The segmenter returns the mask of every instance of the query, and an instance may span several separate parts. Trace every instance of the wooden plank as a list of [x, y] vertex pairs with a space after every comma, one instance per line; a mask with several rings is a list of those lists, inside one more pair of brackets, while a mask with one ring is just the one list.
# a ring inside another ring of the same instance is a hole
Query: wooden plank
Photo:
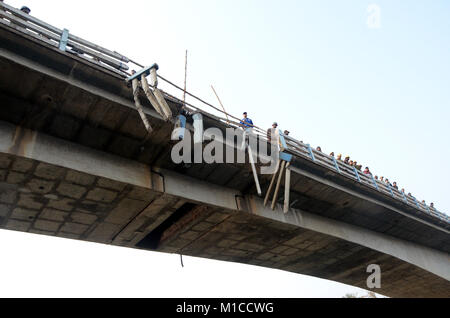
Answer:
[[275, 210], [275, 206], [277, 201], [279, 191], [281, 182], [286, 166], [286, 161], [282, 161], [277, 183], [274, 195], [272, 202], [272, 210]]
[[255, 164], [253, 152], [250, 146], [248, 148], [249, 159], [251, 166], [257, 190], [258, 195], [261, 196], [262, 194], [261, 188], [260, 185], [258, 178], [258, 176]]
[[269, 200], [270, 194], [272, 191], [273, 187], [275, 184], [276, 177], [280, 169], [281, 162], [279, 161], [278, 160], [277, 168], [274, 174], [273, 175], [268, 189], [266, 195], [264, 202], [264, 206], [267, 206], [268, 200]]

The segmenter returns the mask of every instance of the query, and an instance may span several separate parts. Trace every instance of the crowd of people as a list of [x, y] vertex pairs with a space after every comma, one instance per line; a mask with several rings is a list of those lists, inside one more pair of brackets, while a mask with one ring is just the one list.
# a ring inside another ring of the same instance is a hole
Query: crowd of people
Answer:
[[[373, 177], [375, 180], [375, 182], [380, 182], [391, 188], [393, 188], [399, 191], [406, 196], [404, 188], [400, 189], [396, 181], [392, 183], [388, 179], [383, 176], [379, 177], [378, 175], [373, 176], [372, 172], [371, 172], [369, 166], [362, 170], [363, 165], [357, 163], [357, 161], [351, 160], [351, 156], [347, 156], [343, 159], [342, 154], [338, 154], [336, 158], [334, 151], [329, 155], [334, 158], [338, 161], [342, 162], [352, 167], [366, 175]], [[251, 129], [255, 127], [252, 120], [248, 117], [248, 113], [244, 111], [244, 117], [240, 123], [241, 127], [245, 129]], [[271, 142], [275, 131], [278, 127], [278, 123], [274, 122], [271, 128], [267, 129], [267, 138], [269, 142]], [[430, 203], [429, 209], [436, 211], [434, 203]], [[406, 195], [414, 200], [417, 199], [410, 193]], [[322, 153], [322, 149], [319, 145], [315, 150]], [[285, 129], [284, 135], [288, 135], [291, 133]], [[425, 200], [422, 200], [422, 205], [426, 206]], [[300, 142], [303, 143], [303, 141]]]
[[[338, 154], [336, 159], [352, 167], [366, 175], [370, 176], [374, 178], [376, 182], [380, 182], [391, 188], [393, 188], [399, 191], [404, 195], [406, 195], [405, 188], [399, 189], [399, 185], [395, 181], [391, 183], [388, 178], [386, 178], [383, 176], [379, 177], [378, 175], [373, 176], [372, 172], [371, 172], [369, 167], [365, 167], [364, 171], [361, 166], [357, 161], [351, 160], [351, 156], [346, 156], [342, 161], [342, 154]], [[415, 200], [417, 199], [409, 192], [407, 196]], [[434, 203], [430, 203], [430, 209], [435, 210]], [[316, 148], [317, 151], [322, 152], [321, 146]], [[329, 155], [334, 158], [336, 154], [333, 152]], [[426, 206], [425, 200], [422, 200], [422, 204]]]

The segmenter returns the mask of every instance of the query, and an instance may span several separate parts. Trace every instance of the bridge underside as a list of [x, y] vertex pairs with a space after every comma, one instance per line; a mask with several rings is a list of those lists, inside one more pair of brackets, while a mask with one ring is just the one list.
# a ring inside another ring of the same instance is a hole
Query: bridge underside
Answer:
[[[292, 208], [286, 216], [278, 206], [276, 211], [266, 209], [256, 197], [251, 169], [245, 165], [175, 165], [170, 159], [170, 135], [173, 124], [162, 121], [148, 103], [142, 103], [155, 132], [147, 134], [133, 105], [131, 90], [119, 76], [93, 66], [84, 61], [0, 26], [0, 228], [5, 229], [170, 253], [174, 253], [274, 268], [332, 280], [366, 289], [367, 269], [368, 264], [379, 264], [382, 271], [382, 288], [376, 292], [394, 297], [450, 297], [449, 226], [392, 199], [300, 158], [291, 165], [303, 169], [304, 175], [292, 174]], [[211, 117], [205, 116], [205, 127], [224, 125]], [[261, 176], [262, 188], [267, 189], [271, 177]], [[175, 115], [179, 105], [169, 101]]]
[[[397, 258], [339, 238], [256, 215], [247, 211], [226, 209], [204, 204], [166, 193], [158, 180], [165, 177], [160, 174], [152, 178], [153, 189], [148, 188], [14, 155], [0, 154], [0, 228], [5, 229], [128, 247], [248, 264], [273, 268], [332, 280], [366, 289], [367, 269], [368, 264], [379, 264], [382, 271], [382, 288], [376, 292], [394, 297], [450, 297], [450, 284], [447, 280]], [[272, 213], [282, 213], [278, 210]]]

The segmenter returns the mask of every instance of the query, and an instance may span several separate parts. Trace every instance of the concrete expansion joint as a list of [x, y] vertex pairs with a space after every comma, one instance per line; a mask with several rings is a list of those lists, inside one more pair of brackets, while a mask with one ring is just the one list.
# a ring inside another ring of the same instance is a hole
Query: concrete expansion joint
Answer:
[[[160, 191], [164, 193], [166, 192], [165, 179], [164, 175], [159, 171], [156, 171], [159, 169], [150, 167], [151, 177], [151, 189], [158, 191], [159, 191], [158, 186], [160, 187], [162, 191]], [[154, 177], [154, 175], [157, 175], [161, 177], [161, 183], [159, 184], [157, 183]]]
[[241, 211], [246, 212], [248, 211], [248, 207], [246, 203], [246, 199], [245, 195], [240, 194], [236, 194], [235, 196], [236, 208], [237, 211]]

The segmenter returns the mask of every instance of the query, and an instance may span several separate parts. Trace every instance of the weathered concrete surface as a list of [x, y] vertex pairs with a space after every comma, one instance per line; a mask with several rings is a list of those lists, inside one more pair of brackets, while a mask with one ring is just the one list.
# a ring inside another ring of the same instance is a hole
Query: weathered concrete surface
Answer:
[[[221, 260], [251, 264], [299, 273], [336, 281], [367, 289], [366, 281], [368, 276], [366, 272], [368, 264], [379, 264], [382, 272], [381, 287], [377, 292], [393, 297], [449, 297], [449, 281], [418, 267], [403, 261], [395, 257], [340, 238], [285, 223], [274, 222], [272, 218], [263, 218], [244, 213], [225, 213], [216, 209], [208, 209], [202, 213], [203, 217], [194, 218], [184, 217], [189, 220], [181, 220], [180, 230], [168, 229], [169, 234], [162, 242], [159, 250], [164, 251]], [[283, 213], [281, 208], [271, 213], [278, 214]]]
[[116, 181], [45, 163], [18, 157], [0, 155], [0, 214], [1, 228], [76, 239], [80, 239], [102, 243], [111, 243], [116, 233], [120, 232], [121, 228], [150, 205], [161, 195], [148, 189]]
[[[279, 210], [273, 212], [262, 207], [259, 199], [254, 197], [254, 185], [250, 168], [245, 165], [175, 165], [170, 159], [172, 124], [161, 121], [148, 104], [143, 103], [155, 132], [148, 136], [133, 105], [131, 91], [120, 76], [0, 26], [0, 228], [167, 252], [257, 265], [321, 277], [365, 288], [368, 264], [380, 264], [382, 271], [382, 293], [389, 296], [426, 297], [450, 297], [449, 275], [450, 227], [406, 205], [299, 158], [293, 166], [301, 172], [292, 175], [292, 209], [286, 216]], [[217, 126], [224, 130], [224, 125], [205, 115], [204, 127]], [[270, 178], [261, 176], [262, 189], [267, 189]], [[179, 104], [168, 101], [175, 115], [180, 109]]]

